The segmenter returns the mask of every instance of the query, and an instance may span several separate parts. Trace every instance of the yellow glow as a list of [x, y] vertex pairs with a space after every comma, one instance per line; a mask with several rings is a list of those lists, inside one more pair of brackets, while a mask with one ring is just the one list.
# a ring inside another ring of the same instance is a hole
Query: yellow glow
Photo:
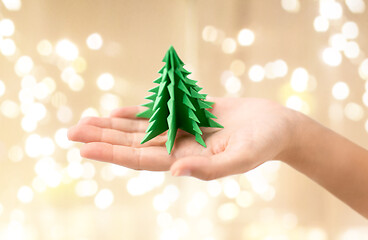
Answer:
[[241, 46], [248, 46], [252, 45], [255, 39], [255, 36], [253, 32], [249, 29], [243, 29], [239, 32], [238, 37], [238, 41]]
[[2, 1], [6, 8], [10, 11], [16, 11], [20, 10], [22, 5], [21, 0], [2, 0]]
[[234, 75], [239, 77], [240, 76], [244, 74], [245, 70], [245, 65], [243, 61], [241, 60], [236, 60], [232, 61], [232, 62], [230, 66], [230, 70]]
[[240, 79], [234, 76], [232, 76], [228, 78], [225, 83], [225, 87], [228, 93], [233, 94], [235, 94], [239, 92], [241, 88], [241, 83]]
[[340, 65], [342, 61], [342, 57], [341, 53], [337, 50], [333, 48], [327, 48], [323, 51], [322, 56], [322, 57], [325, 63], [331, 66], [336, 66]]
[[327, 18], [322, 16], [317, 16], [314, 20], [313, 24], [314, 26], [315, 31], [320, 32], [326, 32], [329, 28], [329, 22]]
[[358, 44], [354, 41], [349, 41], [345, 46], [344, 51], [344, 55], [348, 58], [357, 58], [359, 56], [360, 52], [360, 48]]
[[[307, 233], [306, 238], [306, 240], [327, 240], [328, 238], [327, 234], [326, 233], [323, 229], [319, 228], [313, 228]], [[349, 239], [351, 239], [350, 237]]]
[[297, 92], [303, 92], [307, 90], [308, 85], [309, 75], [306, 69], [300, 67], [298, 68], [297, 68], [293, 71], [291, 79], [291, 87]]
[[46, 40], [42, 40], [38, 43], [37, 48], [37, 50], [40, 55], [47, 56], [51, 55], [52, 51], [53, 51], [53, 47], [50, 41]]
[[[76, 184], [75, 189], [76, 194], [80, 197], [87, 197], [95, 195], [98, 189], [98, 186], [96, 181], [94, 180], [81, 180]], [[99, 199], [98, 201], [100, 201]]]
[[106, 91], [110, 90], [114, 87], [115, 81], [114, 77], [109, 73], [104, 73], [100, 75], [97, 80], [97, 84], [98, 88], [104, 91]]
[[103, 40], [100, 34], [96, 33], [92, 33], [94, 34], [89, 35], [86, 40], [86, 43], [89, 49], [90, 48], [92, 50], [97, 50], [101, 48], [103, 44]]
[[281, 3], [282, 7], [285, 11], [294, 13], [299, 12], [300, 8], [300, 4], [299, 0], [281, 0]]
[[1, 53], [5, 56], [12, 56], [14, 55], [16, 51], [16, 47], [15, 42], [11, 39], [7, 39], [1, 40], [0, 38], [0, 49]]
[[236, 218], [239, 214], [239, 209], [237, 205], [233, 203], [225, 203], [219, 206], [217, 213], [218, 217], [223, 221], [230, 221]]
[[342, 17], [343, 11], [342, 7], [340, 3], [335, 1], [336, 0], [322, 0], [320, 1], [320, 5], [319, 12], [320, 10], [320, 15], [328, 19], [330, 19], [334, 20], [339, 19]]
[[73, 60], [72, 66], [77, 73], [81, 73], [85, 71], [87, 67], [87, 63], [85, 59], [82, 57], [78, 57], [74, 62]]
[[68, 61], [72, 61], [76, 59], [77, 59], [78, 55], [79, 55], [79, 51], [77, 46], [69, 40], [65, 39], [61, 40], [56, 44], [56, 53], [62, 58]]
[[68, 86], [69, 86], [71, 90], [76, 91], [81, 91], [84, 87], [84, 79], [79, 75], [76, 74], [72, 76], [68, 81]]
[[346, 99], [349, 95], [350, 92], [349, 87], [345, 82], [340, 82], [342, 81], [335, 83], [332, 88], [332, 94], [334, 98], [338, 100], [342, 100]]
[[8, 36], [12, 36], [14, 34], [15, 28], [13, 21], [9, 19], [2, 19], [0, 22], [0, 35], [10, 37]]
[[359, 29], [356, 23], [351, 21], [344, 23], [344, 25], [342, 27], [342, 34], [348, 39], [354, 39], [358, 37], [359, 33]]
[[105, 209], [109, 207], [113, 202], [114, 200], [114, 196], [111, 190], [109, 189], [103, 189], [99, 191], [95, 197], [94, 201], [97, 208], [101, 209]]
[[249, 70], [248, 75], [251, 81], [255, 82], [259, 82], [263, 80], [265, 76], [265, 71], [263, 67], [259, 65], [253, 65]]
[[231, 54], [234, 53], [237, 47], [236, 42], [234, 39], [230, 38], [226, 38], [222, 43], [222, 48], [223, 52], [227, 54]]
[[241, 207], [245, 208], [251, 206], [254, 202], [254, 198], [252, 194], [250, 192], [246, 191], [241, 191], [237, 197], [236, 198], [236, 203]]
[[204, 28], [202, 32], [202, 37], [204, 41], [209, 42], [215, 42], [217, 40], [218, 36], [218, 32], [216, 28], [212, 26], [208, 26], [204, 27]]
[[19, 188], [17, 195], [18, 199], [23, 203], [28, 203], [32, 201], [34, 195], [33, 191], [30, 187], [26, 186], [21, 186], [23, 187]]
[[28, 56], [21, 56], [17, 61], [15, 65], [15, 71], [18, 76], [24, 76], [28, 74], [32, 71], [34, 64], [33, 65], [33, 60]]
[[345, 2], [349, 9], [352, 13], [361, 14], [359, 13], [364, 13], [365, 11], [366, 6], [364, 0], [345, 0]]

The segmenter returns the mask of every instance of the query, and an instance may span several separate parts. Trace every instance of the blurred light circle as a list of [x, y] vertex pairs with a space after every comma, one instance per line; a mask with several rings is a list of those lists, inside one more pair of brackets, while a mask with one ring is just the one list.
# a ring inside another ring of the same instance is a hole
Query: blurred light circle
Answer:
[[115, 83], [115, 80], [111, 73], [104, 73], [100, 75], [97, 80], [97, 84], [98, 88], [104, 91], [106, 91], [110, 90], [114, 87]]
[[16, 11], [20, 10], [20, 9], [22, 5], [21, 0], [2, 0], [2, 1], [6, 8], [10, 11]]
[[70, 89], [77, 92], [77, 91], [81, 91], [84, 87], [84, 80], [80, 75], [76, 74], [72, 76], [68, 81], [68, 85]]
[[335, 34], [331, 36], [330, 35], [329, 42], [330, 46], [335, 49], [340, 50], [344, 50], [345, 47], [347, 43], [347, 41], [344, 35], [340, 33], [336, 34]]
[[346, 99], [349, 95], [350, 92], [349, 87], [345, 82], [340, 82], [342, 81], [335, 83], [332, 88], [332, 94], [334, 98], [338, 100], [342, 100]]
[[209, 182], [208, 182], [207, 186], [207, 190], [210, 196], [215, 197], [216, 197], [221, 193], [222, 189], [221, 185], [218, 180], [213, 180]]
[[40, 143], [42, 147], [41, 152], [42, 155], [47, 156], [52, 155], [54, 153], [55, 149], [55, 145], [52, 139], [48, 137], [43, 137], [45, 138], [42, 138]]
[[22, 129], [26, 132], [30, 132], [34, 131], [37, 127], [37, 120], [36, 120], [33, 118], [28, 116], [24, 116], [22, 119], [21, 124]]
[[50, 94], [54, 92], [56, 88], [56, 85], [55, 80], [50, 77], [47, 77], [43, 79], [42, 82], [47, 88], [48, 94]]
[[170, 206], [170, 204], [169, 200], [166, 196], [162, 194], [159, 194], [155, 196], [153, 200], [153, 205], [154, 209], [160, 212], [166, 211]]
[[120, 98], [114, 94], [106, 93], [100, 98], [100, 105], [104, 110], [111, 111], [115, 109], [119, 106], [120, 102]]
[[13, 21], [9, 19], [2, 19], [0, 22], [0, 35], [8, 37], [13, 35], [15, 30], [15, 27]]
[[78, 57], [77, 59], [73, 61], [72, 66], [76, 72], [81, 73], [85, 71], [87, 67], [87, 63], [85, 59], [82, 57]]
[[368, 80], [368, 58], [366, 59], [360, 64], [359, 69], [359, 74], [362, 79], [367, 80]]
[[306, 240], [327, 240], [328, 238], [327, 234], [326, 234], [325, 230], [324, 230], [320, 228], [312, 228], [311, 231], [310, 229], [306, 235]]
[[92, 116], [98, 117], [99, 115], [98, 111], [94, 108], [90, 107], [86, 109], [82, 112], [81, 117], [81, 118], [85, 117]]
[[327, 48], [323, 50], [322, 57], [324, 61], [324, 62], [330, 66], [336, 66], [340, 65], [342, 61], [342, 57], [341, 53], [337, 50], [333, 48]]
[[238, 183], [238, 182], [231, 178], [224, 180], [224, 184], [223, 186], [225, 197], [226, 195], [229, 199], [233, 199], [237, 197], [240, 192], [240, 187]]
[[[303, 101], [300, 97], [293, 95], [291, 96], [287, 99], [286, 104], [287, 107], [297, 111], [301, 111], [303, 107]], [[266, 188], [261, 192], [266, 192], [267, 190], [267, 188]]]
[[6, 88], [4, 83], [1, 79], [0, 81], [0, 97], [4, 95]]
[[28, 156], [32, 158], [34, 158], [40, 156], [41, 154], [42, 147], [41, 144], [42, 139], [41, 138], [38, 134], [32, 134], [27, 137], [25, 145], [25, 151]]
[[351, 102], [347, 104], [344, 109], [345, 116], [349, 119], [353, 121], [358, 121], [362, 120], [362, 119], [364, 115], [364, 111], [361, 105], [358, 104], [353, 102]]
[[83, 173], [82, 177], [86, 179], [92, 179], [95, 175], [95, 168], [94, 164], [89, 162], [85, 162], [84, 164], [83, 162]]
[[320, 32], [326, 32], [329, 28], [329, 22], [327, 18], [322, 16], [317, 16], [314, 20], [313, 24], [315, 31]]
[[94, 34], [89, 35], [86, 40], [87, 47], [93, 50], [97, 50], [101, 48], [103, 44], [103, 40], [100, 34], [96, 33], [92, 33]]
[[237, 197], [236, 198], [236, 203], [241, 207], [245, 208], [251, 206], [254, 202], [254, 198], [252, 194], [250, 192], [246, 191], [241, 191]]
[[234, 94], [240, 91], [241, 87], [241, 82], [238, 77], [232, 76], [228, 78], [225, 83], [225, 87], [228, 93]]
[[71, 121], [73, 116], [73, 113], [70, 107], [66, 106], [60, 106], [60, 107], [57, 112], [57, 117], [59, 121], [63, 123], [67, 123]]
[[362, 101], [365, 106], [368, 107], [368, 92], [364, 92], [364, 93], [362, 97]]
[[357, 13], [355, 14], [364, 13], [365, 11], [365, 6], [366, 6], [364, 1], [362, 0], [345, 0], [345, 2], [349, 9], [352, 13]]
[[259, 65], [253, 65], [249, 70], [248, 75], [250, 80], [254, 82], [259, 82], [263, 80], [265, 76], [265, 71], [263, 67]]
[[81, 177], [83, 173], [83, 167], [80, 163], [76, 162], [71, 162], [68, 164], [67, 171], [68, 174], [71, 178], [76, 179], [77, 179]]
[[291, 86], [293, 89], [294, 90], [298, 92], [305, 92], [308, 86], [309, 75], [306, 69], [299, 67], [294, 70], [291, 77]]
[[215, 27], [211, 26], [205, 26], [202, 32], [202, 37], [204, 41], [209, 42], [215, 42], [217, 39], [218, 35], [218, 31]]
[[37, 50], [40, 55], [47, 56], [51, 55], [53, 48], [53, 47], [50, 41], [46, 40], [41, 40], [37, 45]]
[[347, 43], [344, 49], [344, 55], [348, 58], [357, 58], [359, 56], [360, 52], [360, 48], [358, 44], [354, 41], [351, 41]]
[[65, 39], [61, 40], [56, 44], [56, 53], [62, 58], [68, 61], [72, 61], [76, 59], [77, 59], [78, 55], [79, 55], [79, 51], [77, 46], [69, 40]]
[[245, 70], [245, 65], [243, 61], [239, 60], [236, 60], [232, 61], [232, 62], [230, 66], [230, 71], [236, 76], [242, 76], [240, 75], [244, 74]]
[[66, 149], [72, 146], [72, 142], [70, 141], [69, 140], [67, 136], [68, 129], [64, 128], [61, 128], [57, 130], [54, 137], [55, 141], [60, 148]]
[[295, 13], [299, 11], [300, 9], [300, 4], [299, 0], [281, 0], [281, 4], [283, 9], [288, 12]]
[[99, 191], [95, 197], [94, 201], [97, 208], [98, 207], [100, 209], [105, 209], [109, 207], [113, 202], [114, 200], [114, 196], [111, 190], [109, 189], [103, 189]]
[[288, 71], [288, 67], [287, 63], [283, 60], [281, 59], [276, 60], [273, 64], [275, 69], [275, 76], [278, 77], [282, 77], [286, 76], [286, 75]]
[[255, 39], [255, 36], [252, 30], [248, 29], [243, 29], [239, 32], [238, 37], [238, 41], [241, 46], [248, 46], [252, 45]]
[[226, 38], [222, 43], [222, 48], [223, 52], [227, 54], [231, 54], [235, 52], [237, 45], [236, 46], [236, 41], [234, 39], [230, 38]]
[[350, 21], [345, 23], [344, 24], [342, 27], [342, 34], [348, 39], [353, 39], [357, 38], [359, 34], [359, 30], [358, 25], [354, 22]]
[[0, 108], [3, 115], [9, 118], [16, 118], [19, 114], [19, 106], [16, 102], [7, 99], [3, 101]]
[[18, 76], [23, 76], [29, 73], [30, 73], [33, 68], [34, 64], [32, 59], [28, 56], [21, 56], [17, 61], [15, 65], [15, 71]]
[[163, 192], [163, 195], [171, 202], [175, 202], [178, 198], [180, 194], [180, 192], [177, 186], [176, 186], [172, 184], [171, 184], [167, 186], [166, 186]]
[[19, 188], [17, 195], [18, 199], [23, 203], [28, 203], [32, 201], [34, 196], [33, 190], [29, 187], [27, 186], [23, 186]]
[[341, 4], [339, 2], [335, 2], [335, 0], [324, 0], [319, 2], [320, 6], [319, 11], [321, 16], [325, 17], [326, 18], [334, 20], [339, 19], [342, 17], [343, 11]]
[[15, 54], [16, 50], [16, 46], [13, 40], [11, 39], [5, 39], [0, 41], [0, 49], [1, 53], [5, 56], [13, 56]]

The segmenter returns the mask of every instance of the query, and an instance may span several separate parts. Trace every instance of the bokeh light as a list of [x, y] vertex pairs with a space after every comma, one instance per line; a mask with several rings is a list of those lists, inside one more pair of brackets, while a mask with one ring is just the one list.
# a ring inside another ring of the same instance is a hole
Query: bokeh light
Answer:
[[334, 98], [338, 100], [342, 100], [346, 99], [349, 95], [350, 91], [349, 86], [344, 82], [340, 82], [342, 81], [335, 83], [332, 88], [332, 94]]
[[103, 44], [103, 40], [100, 34], [96, 33], [93, 33], [87, 37], [86, 43], [88, 47], [92, 50], [97, 50], [101, 48]]
[[252, 30], [248, 29], [243, 29], [239, 32], [238, 37], [238, 41], [241, 46], [248, 46], [252, 45], [255, 39], [255, 35]]

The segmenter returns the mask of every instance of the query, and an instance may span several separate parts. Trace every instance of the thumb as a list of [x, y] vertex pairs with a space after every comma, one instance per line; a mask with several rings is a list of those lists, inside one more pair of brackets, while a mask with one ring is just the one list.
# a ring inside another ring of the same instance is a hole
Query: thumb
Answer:
[[221, 153], [216, 155], [210, 156], [190, 156], [186, 157], [176, 160], [174, 164], [172, 165], [170, 169], [172, 176], [192, 176], [206, 181], [215, 179], [219, 178], [236, 173], [229, 155], [225, 153]]

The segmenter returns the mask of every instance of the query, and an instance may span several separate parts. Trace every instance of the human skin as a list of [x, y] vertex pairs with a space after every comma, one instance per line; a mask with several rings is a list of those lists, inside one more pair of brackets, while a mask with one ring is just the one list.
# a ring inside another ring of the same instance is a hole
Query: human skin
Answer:
[[191, 176], [204, 180], [211, 180], [230, 175], [244, 173], [260, 165], [269, 160], [280, 160], [309, 177], [368, 219], [368, 151], [316, 122], [308, 117], [302, 114], [265, 99], [245, 98], [211, 98], [215, 103], [211, 112], [218, 117], [217, 122], [224, 126], [224, 129], [210, 128], [202, 128], [206, 149], [195, 141], [194, 136], [179, 130], [172, 153], [168, 154], [165, 145], [167, 137], [164, 133], [144, 144], [140, 144], [148, 125], [148, 119], [135, 118], [137, 113], [143, 111], [144, 107], [136, 106], [119, 108], [112, 112], [110, 118], [89, 117], [81, 119], [77, 125], [70, 128], [68, 134], [70, 140], [86, 143], [80, 148], [81, 156], [86, 158], [113, 163], [137, 170], [166, 171], [170, 170], [173, 176]]

